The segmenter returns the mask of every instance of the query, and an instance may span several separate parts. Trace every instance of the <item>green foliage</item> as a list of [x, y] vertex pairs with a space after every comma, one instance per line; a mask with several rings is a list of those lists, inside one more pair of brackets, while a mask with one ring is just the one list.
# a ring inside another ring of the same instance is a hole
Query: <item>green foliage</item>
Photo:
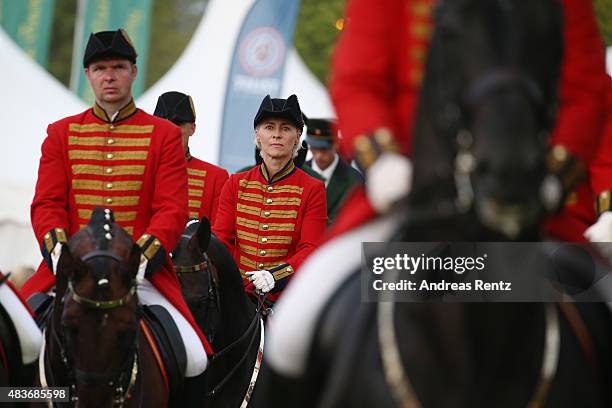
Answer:
[[[151, 26], [151, 40], [147, 65], [145, 87], [151, 86], [171, 67], [182, 52], [191, 38], [204, 12], [207, 2], [206, 0], [154, 0]], [[51, 47], [49, 53], [49, 72], [65, 85], [69, 86], [75, 22], [78, 0], [56, 0], [55, 5]], [[139, 61], [139, 65], [145, 63]]]
[[612, 2], [609, 0], [594, 0], [595, 7], [599, 25], [601, 30], [604, 37], [605, 42], [607, 46], [612, 46]]
[[344, 16], [344, 10], [345, 0], [302, 0], [298, 17], [298, 21], [294, 37], [294, 43], [297, 50], [308, 67], [324, 84], [327, 83], [330, 63], [330, 58], [335, 44], [340, 32], [336, 27], [336, 21]]
[[155, 0], [154, 5], [151, 26], [151, 35], [147, 77], [145, 83], [146, 89], [155, 83], [163, 74], [169, 70], [179, 57], [187, 45], [200, 21], [207, 1], [199, 0]]
[[71, 65], [73, 48], [74, 29], [77, 7], [77, 0], [55, 0], [54, 14], [52, 26], [52, 34], [50, 47], [48, 55], [48, 71], [60, 81], [69, 87]]

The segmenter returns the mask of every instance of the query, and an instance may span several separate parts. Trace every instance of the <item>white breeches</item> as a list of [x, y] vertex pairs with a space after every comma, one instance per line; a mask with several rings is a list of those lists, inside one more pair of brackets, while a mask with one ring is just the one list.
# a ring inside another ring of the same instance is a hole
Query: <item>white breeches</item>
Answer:
[[194, 377], [204, 372], [208, 364], [207, 355], [203, 345], [199, 337], [193, 328], [183, 316], [146, 278], [138, 287], [137, 293], [141, 304], [150, 305], [159, 305], [165, 308], [169, 313], [173, 319], [180, 333], [185, 346], [187, 357], [187, 364], [185, 372], [185, 377]]
[[361, 262], [362, 242], [386, 241], [399, 224], [399, 216], [390, 215], [371, 222], [332, 240], [316, 250], [306, 261], [288, 286], [274, 308], [274, 318], [269, 321], [269, 337], [265, 355], [265, 359], [275, 371], [288, 377], [297, 378], [304, 373], [316, 326], [323, 308], [329, 299], [350, 274], [359, 269]]
[[8, 284], [0, 285], [0, 302], [10, 317], [16, 330], [18, 336], [21, 349], [23, 364], [28, 364], [34, 362], [38, 357], [40, 350], [42, 339], [42, 334], [29, 312]]

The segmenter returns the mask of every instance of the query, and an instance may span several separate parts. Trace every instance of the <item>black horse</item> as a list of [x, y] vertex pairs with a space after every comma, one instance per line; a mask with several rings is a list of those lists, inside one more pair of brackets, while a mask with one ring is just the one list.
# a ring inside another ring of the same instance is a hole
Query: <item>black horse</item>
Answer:
[[208, 220], [204, 216], [201, 221], [194, 220], [189, 223], [172, 254], [172, 260], [182, 285], [183, 295], [201, 329], [206, 335], [216, 353], [211, 359], [207, 372], [209, 388], [207, 392], [211, 407], [248, 407], [264, 406], [259, 401], [255, 386], [263, 356], [264, 337], [262, 315], [263, 309], [252, 302], [245, 293], [242, 278], [232, 256], [222, 243], [212, 234]]
[[71, 237], [67, 245], [63, 245], [58, 267], [55, 300], [45, 328], [45, 346], [39, 362], [38, 379], [41, 386], [70, 387], [71, 403], [80, 406], [143, 406], [155, 407], [168, 405], [169, 391], [154, 354], [154, 350], [143, 331], [151, 332], [141, 324], [142, 312], [138, 304], [136, 290], [137, 284], [136, 280], [141, 254], [140, 249], [127, 232], [114, 222], [111, 211], [98, 208], [93, 211], [89, 224]]
[[[555, 1], [468, 0], [442, 1], [435, 12], [436, 24], [421, 95], [413, 144], [414, 188], [398, 214], [394, 214], [335, 241], [322, 248], [288, 290], [272, 324], [267, 358], [271, 368], [261, 379], [271, 407], [426, 407], [611, 406], [612, 319], [604, 304], [509, 304], [362, 302], [358, 259], [343, 269], [336, 263], [331, 274], [329, 261], [351, 256], [351, 251], [360, 250], [359, 241], [477, 241], [536, 240], [544, 211], [556, 204], [541, 194], [547, 179], [545, 156], [548, 134], [554, 123], [562, 48], [560, 5]], [[311, 314], [300, 313], [299, 305], [315, 296], [313, 281], [335, 284]], [[312, 330], [290, 336], [281, 331], [292, 318]], [[297, 341], [306, 337], [302, 347], [293, 347], [287, 340]]]

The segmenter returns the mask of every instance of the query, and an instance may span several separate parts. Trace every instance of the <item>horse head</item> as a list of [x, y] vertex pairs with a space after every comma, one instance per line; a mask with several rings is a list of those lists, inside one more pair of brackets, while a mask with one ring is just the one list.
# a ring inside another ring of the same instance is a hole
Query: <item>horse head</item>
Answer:
[[561, 195], [560, 190], [546, 172], [546, 153], [549, 134], [554, 124], [557, 104], [557, 92], [562, 52], [561, 11], [554, 0], [531, 2], [496, 0], [484, 3], [473, 0], [441, 1], [435, 12], [435, 27], [416, 119], [413, 147], [415, 169], [411, 205], [416, 209], [428, 207], [432, 219], [470, 213], [478, 225], [505, 238], [515, 239], [526, 230], [534, 229], [547, 209], [555, 206]]
[[219, 278], [216, 267], [208, 262], [208, 258], [206, 254], [211, 238], [211, 225], [205, 216], [199, 221], [195, 219], [188, 222], [185, 229], [171, 255], [173, 264], [180, 280], [183, 296], [198, 325], [205, 334], [210, 343], [214, 344], [215, 330], [219, 322], [220, 308], [217, 287]]
[[79, 403], [100, 405], [107, 401], [109, 406], [124, 398], [134, 384], [137, 367], [136, 355], [139, 314], [136, 292], [136, 278], [141, 254], [140, 249], [127, 232], [114, 222], [112, 212], [98, 208], [93, 211], [90, 222], [86, 227], [72, 236], [67, 245], [63, 247], [58, 266], [58, 277], [67, 280], [67, 288], [64, 298], [60, 322], [61, 332], [59, 336], [64, 338], [63, 356], [73, 388], [73, 395], [77, 394]]

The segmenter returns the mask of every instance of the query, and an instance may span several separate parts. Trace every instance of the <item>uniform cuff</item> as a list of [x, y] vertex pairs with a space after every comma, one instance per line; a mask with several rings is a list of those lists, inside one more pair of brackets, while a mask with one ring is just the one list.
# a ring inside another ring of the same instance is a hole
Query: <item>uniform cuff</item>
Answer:
[[158, 270], [163, 263], [165, 263], [166, 257], [166, 252], [160, 241], [155, 236], [148, 234], [143, 234], [136, 242], [141, 249], [142, 253], [148, 260], [147, 270], [145, 276], [149, 276]]
[[53, 228], [48, 232], [44, 235], [41, 244], [41, 250], [43, 258], [48, 265], [52, 268], [51, 253], [55, 247], [58, 242], [63, 243], [67, 243], [67, 236], [65, 230], [62, 228]]
[[572, 191], [581, 183], [586, 180], [587, 174], [586, 169], [578, 159], [574, 156], [562, 145], [555, 145], [550, 150], [547, 159], [547, 167], [550, 172], [556, 175], [559, 179], [566, 195]]
[[289, 278], [293, 275], [295, 271], [293, 267], [290, 264], [287, 263], [280, 265], [269, 270], [275, 280], [275, 286], [271, 292], [274, 293], [281, 291], [288, 284]]
[[598, 216], [607, 211], [611, 211], [612, 209], [611, 202], [611, 198], [612, 194], [610, 190], [605, 190], [597, 197], [596, 202], [596, 211]]
[[390, 130], [385, 128], [379, 128], [371, 134], [357, 136], [354, 143], [355, 147], [355, 159], [362, 170], [365, 170], [371, 166], [378, 158], [382, 154], [386, 152], [398, 153], [399, 149]]

